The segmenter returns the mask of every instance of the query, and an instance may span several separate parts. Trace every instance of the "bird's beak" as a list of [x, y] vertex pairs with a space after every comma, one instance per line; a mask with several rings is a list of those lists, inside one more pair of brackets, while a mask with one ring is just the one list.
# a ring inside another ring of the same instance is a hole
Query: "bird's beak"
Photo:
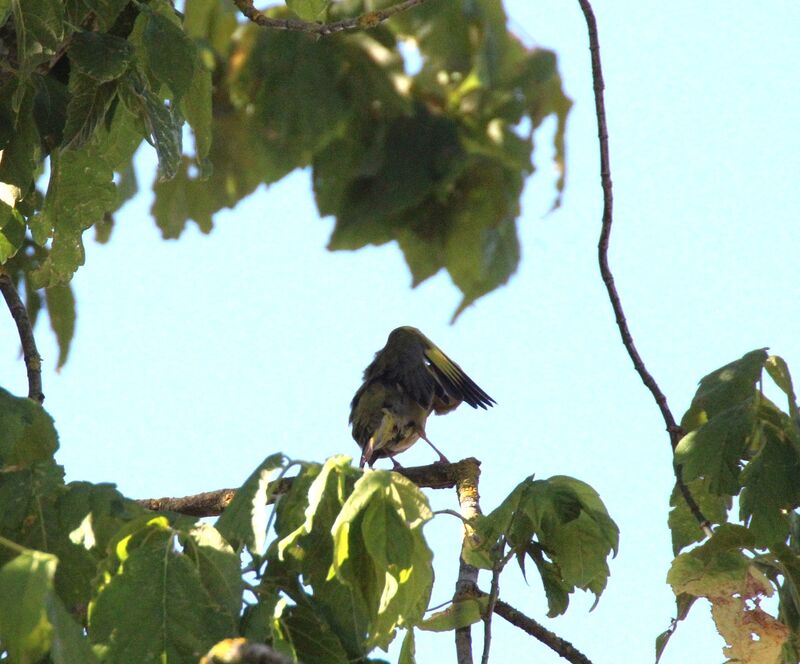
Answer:
[[371, 460], [374, 450], [374, 442], [375, 438], [373, 435], [369, 440], [362, 453], [360, 462], [359, 467], [363, 468], [365, 464]]

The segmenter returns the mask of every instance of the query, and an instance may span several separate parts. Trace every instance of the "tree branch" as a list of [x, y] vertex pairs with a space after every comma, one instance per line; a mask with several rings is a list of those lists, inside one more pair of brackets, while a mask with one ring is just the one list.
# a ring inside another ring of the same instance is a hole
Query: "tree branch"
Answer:
[[[237, 489], [227, 488], [181, 497], [168, 497], [140, 499], [136, 501], [140, 506], [153, 511], [170, 511], [196, 517], [204, 517], [219, 516], [230, 503]], [[437, 463], [417, 467], [399, 468], [394, 471], [404, 476], [421, 488], [443, 489], [456, 486], [459, 475], [469, 471], [472, 466], [479, 467], [478, 459], [468, 458], [456, 463], [447, 464]], [[270, 489], [271, 495], [270, 502], [274, 502], [275, 498], [288, 492], [293, 478], [284, 478], [276, 481], [279, 485]]]
[[[478, 485], [480, 473], [480, 462], [473, 458], [460, 461], [456, 464], [458, 477], [456, 485], [461, 515], [464, 521], [464, 547], [470, 537], [475, 537], [468, 522], [481, 514], [480, 510]], [[459, 570], [454, 595], [453, 602], [469, 597], [475, 597], [479, 595], [478, 584], [478, 569], [466, 563], [462, 554], [459, 559]], [[458, 664], [473, 664], [472, 649], [471, 626], [456, 628], [455, 635], [456, 651]]]
[[41, 404], [44, 400], [44, 395], [42, 391], [41, 368], [41, 358], [38, 352], [26, 308], [22, 302], [10, 276], [4, 273], [0, 273], [0, 288], [12, 317], [16, 324], [22, 348], [24, 361], [26, 366], [29, 390], [27, 396]]
[[374, 27], [393, 16], [421, 4], [427, 0], [405, 0], [385, 9], [366, 12], [358, 16], [329, 23], [310, 22], [298, 19], [282, 19], [270, 17], [255, 8], [252, 0], [233, 0], [236, 6], [246, 18], [260, 26], [273, 29], [302, 32], [319, 36], [325, 36], [339, 32], [368, 29]]
[[[609, 151], [609, 142], [604, 101], [604, 85], [600, 55], [599, 39], [596, 20], [589, 0], [578, 0], [586, 20], [589, 39], [600, 153], [601, 178], [604, 205], [601, 231], [598, 247], [600, 270], [612, 306], [623, 343], [642, 381], [651, 393], [661, 413], [670, 437], [671, 446], [674, 451], [683, 434], [681, 427], [677, 424], [667, 403], [667, 398], [647, 369], [634, 343], [614, 281], [608, 258], [608, 254], [613, 217], [613, 195]], [[707, 536], [711, 535], [710, 523], [705, 517], [683, 481], [680, 466], [673, 464], [677, 484], [690, 510]]]
[[560, 656], [573, 664], [592, 664], [592, 662], [569, 642], [547, 629], [539, 623], [501, 600], [497, 600], [493, 611], [498, 615], [535, 638], [550, 648]]

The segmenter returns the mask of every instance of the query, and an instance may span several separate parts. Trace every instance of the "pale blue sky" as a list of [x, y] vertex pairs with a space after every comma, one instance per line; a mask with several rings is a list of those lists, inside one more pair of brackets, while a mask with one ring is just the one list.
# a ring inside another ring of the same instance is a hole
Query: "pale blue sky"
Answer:
[[[333, 255], [324, 249], [333, 220], [317, 218], [306, 172], [295, 174], [219, 216], [210, 238], [192, 228], [177, 242], [163, 242], [149, 215], [150, 193], [145, 191], [121, 212], [110, 245], [98, 246], [87, 237], [87, 263], [73, 280], [79, 303], [78, 330], [69, 362], [58, 376], [52, 370], [58, 356], [44, 320], [36, 332], [44, 359], [46, 406], [57, 422], [68, 479], [115, 482], [130, 497], [175, 496], [239, 484], [266, 455], [279, 450], [292, 457], [320, 461], [337, 452], [357, 453], [347, 425], [348, 407], [365, 365], [397, 324], [417, 325], [459, 363], [499, 404], [487, 413], [465, 407], [428, 425], [429, 436], [452, 460], [471, 455], [482, 460], [481, 504], [488, 512], [526, 475], [570, 474], [595, 486], [621, 529], [621, 545], [606, 592], [592, 614], [592, 597], [575, 596], [566, 616], [548, 621], [541, 584], [532, 576], [528, 587], [513, 568], [501, 578], [501, 596], [575, 644], [597, 664], [653, 661], [654, 639], [674, 616], [674, 598], [664, 579], [672, 557], [666, 521], [672, 479], [669, 443], [658, 410], [635, 374], [620, 342], [595, 261], [601, 199], [586, 30], [577, 2], [509, 1], [513, 25], [524, 30], [530, 42], [557, 50], [567, 93], [576, 101], [568, 125], [568, 179], [562, 207], [548, 216], [555, 176], [550, 163], [551, 123], [539, 132], [538, 172], [528, 182], [520, 224], [522, 266], [509, 285], [478, 302], [452, 327], [447, 324], [460, 296], [443, 273], [412, 292], [407, 269], [395, 245]], [[800, 140], [797, 81], [799, 6], [795, 2], [715, 3], [606, 2], [597, 6], [605, 74], [616, 209], [610, 260], [637, 345], [679, 419], [702, 375], [756, 347], [771, 346], [800, 376], [797, 289]], [[718, 662], [724, 659], [705, 603], [698, 603], [665, 652], [664, 663]], [[452, 596], [461, 524], [442, 515], [426, 531], [435, 554], [434, 605]], [[492, 661], [563, 661], [539, 644], [496, 617]], [[25, 394], [25, 370], [17, 358], [15, 330], [8, 318], [0, 328], [2, 386]], [[451, 635], [418, 634], [418, 662], [454, 661]], [[402, 457], [404, 465], [432, 462], [436, 457], [422, 444]], [[451, 491], [429, 493], [436, 508], [457, 506]], [[138, 161], [142, 181], [149, 183], [153, 160], [148, 151]]]

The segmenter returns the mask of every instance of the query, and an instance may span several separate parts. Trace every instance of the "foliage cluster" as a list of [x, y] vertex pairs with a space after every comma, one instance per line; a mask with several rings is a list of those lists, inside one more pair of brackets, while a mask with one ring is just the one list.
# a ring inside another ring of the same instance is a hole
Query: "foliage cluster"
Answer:
[[[348, 457], [332, 457], [324, 465], [290, 461], [280, 454], [269, 457], [252, 473], [214, 526], [177, 514], [150, 512], [119, 494], [113, 486], [74, 482], [64, 485], [62, 469], [51, 458], [57, 447], [52, 421], [40, 406], [2, 392], [0, 503], [6, 506], [0, 528], [0, 648], [17, 662], [51, 661], [60, 664], [83, 662], [195, 662], [220, 641], [238, 636], [270, 644], [276, 650], [307, 664], [367, 661], [375, 648], [386, 649], [401, 628], [405, 633], [400, 662], [414, 662], [414, 629], [446, 631], [480, 620], [486, 596], [467, 597], [442, 612], [425, 618], [434, 578], [431, 555], [422, 529], [434, 516], [422, 491], [398, 473], [354, 469]], [[465, 555], [480, 566], [500, 568], [508, 558], [505, 547], [516, 554], [522, 566], [529, 555], [541, 572], [553, 615], [564, 612], [575, 586], [601, 594], [609, 574], [606, 557], [617, 544], [617, 529], [594, 491], [582, 482], [564, 476], [543, 480], [524, 480], [498, 509], [475, 524], [477, 536]], [[294, 468], [289, 490], [275, 501], [274, 491]]]
[[[555, 155], [563, 174], [563, 135], [570, 103], [562, 91], [554, 53], [525, 47], [508, 29], [500, 0], [457, 3], [431, 2], [366, 32], [331, 35], [321, 40], [303, 33], [265, 30], [251, 23], [239, 25], [233, 4], [222, 0], [187, 0], [181, 14], [166, 0], [0, 0], [0, 43], [5, 50], [0, 79], [0, 263], [25, 289], [33, 317], [43, 303], [38, 290], [43, 288], [65, 361], [75, 309], [67, 284], [84, 259], [83, 233], [92, 226], [100, 242], [109, 239], [115, 210], [138, 190], [131, 159], [143, 140], [154, 146], [160, 167], [152, 213], [165, 238], [177, 238], [191, 219], [206, 233], [217, 210], [235, 205], [260, 185], [273, 183], [297, 168], [310, 167], [319, 212], [337, 217], [329, 249], [349, 249], [396, 240], [402, 248], [416, 285], [445, 268], [463, 295], [456, 315], [476, 299], [507, 281], [520, 261], [516, 225], [524, 178], [532, 172], [533, 131], [548, 116], [556, 116]], [[359, 0], [288, 3], [302, 15], [333, 20], [366, 9]], [[194, 138], [193, 150], [183, 147], [183, 124], [188, 123]], [[269, 16], [290, 16], [288, 8], [274, 7]]]
[[[165, 238], [177, 238], [191, 219], [207, 233], [215, 213], [298, 168], [310, 168], [319, 213], [337, 218], [329, 248], [352, 249], [396, 240], [404, 254], [416, 285], [445, 268], [463, 295], [455, 314], [509, 279], [520, 260], [516, 224], [524, 178], [532, 172], [533, 131], [548, 116], [556, 117], [555, 158], [563, 173], [564, 127], [570, 103], [563, 93], [553, 52], [526, 48], [508, 29], [500, 0], [431, 1], [368, 30], [319, 38], [240, 24], [233, 6], [221, 0], [187, 0], [181, 13], [165, 0], [0, 0], [0, 264], [24, 293], [31, 319], [46, 307], [65, 361], [74, 329], [75, 301], [68, 283], [84, 259], [83, 232], [93, 227], [100, 242], [110, 238], [114, 213], [138, 188], [131, 159], [144, 140], [154, 147], [160, 165], [152, 213]], [[434, 573], [423, 528], [434, 517], [421, 490], [395, 473], [355, 470], [345, 456], [316, 465], [272, 455], [254, 471], [215, 525], [171, 513], [151, 513], [110, 486], [64, 481], [53, 423], [41, 405], [0, 392], [0, 657], [16, 662], [193, 662], [226, 639], [245, 637], [305, 663], [367, 661], [403, 631], [402, 663], [414, 662], [414, 630], [450, 631], [484, 618], [493, 600], [480, 591], [426, 617]], [[730, 661], [797, 662], [800, 658], [800, 429], [792, 380], [784, 360], [759, 349], [704, 377], [685, 417], [674, 459], [705, 516], [716, 526], [708, 539], [677, 490], [669, 517], [675, 558], [667, 578], [677, 599], [677, 619], [656, 641], [656, 657], [698, 599], [707, 599]], [[609, 578], [608, 556], [617, 550], [619, 532], [593, 488], [571, 477], [523, 480], [496, 509], [465, 524], [464, 561], [500, 574], [514, 558], [524, 575], [535, 567], [552, 617], [564, 613], [576, 588], [601, 596]], [[389, 2], [290, 0], [267, 15], [329, 21]], [[764, 391], [782, 392], [788, 406], [781, 410]], [[277, 478], [292, 479], [287, 493], [275, 497]], [[182, 145], [186, 124], [192, 131], [193, 149]], [[760, 601], [770, 596], [778, 612], [770, 615]]]

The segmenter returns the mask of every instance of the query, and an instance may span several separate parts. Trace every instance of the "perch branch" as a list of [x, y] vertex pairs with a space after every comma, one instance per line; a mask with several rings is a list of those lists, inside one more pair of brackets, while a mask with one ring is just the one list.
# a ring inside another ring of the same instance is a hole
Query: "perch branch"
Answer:
[[[461, 515], [464, 521], [464, 542], [462, 546], [466, 546], [469, 538], [475, 536], [467, 522], [480, 515], [479, 496], [478, 486], [480, 473], [480, 463], [475, 459], [470, 458], [456, 463], [458, 479], [456, 485]], [[462, 554], [459, 560], [459, 569], [453, 600], [457, 601], [469, 597], [476, 597], [479, 593], [477, 584], [478, 580], [478, 569], [466, 563]], [[471, 626], [456, 628], [455, 635], [456, 651], [458, 664], [473, 664]]]
[[29, 317], [10, 276], [4, 273], [0, 273], [0, 288], [12, 317], [16, 324], [23, 352], [23, 356], [27, 371], [28, 387], [29, 385], [28, 397], [41, 404], [44, 400], [44, 395], [42, 391], [41, 368], [41, 358], [37, 350]]
[[[230, 503], [235, 494], [235, 489], [227, 488], [181, 497], [170, 497], [142, 499], [135, 501], [144, 508], [155, 511], [170, 511], [196, 517], [204, 517], [219, 516]], [[409, 479], [421, 488], [443, 489], [455, 487], [459, 474], [473, 465], [477, 467], [479, 463], [476, 459], [468, 458], [457, 463], [447, 464], [436, 463], [424, 466], [400, 468], [395, 471]], [[275, 498], [288, 492], [293, 478], [284, 478], [277, 481], [279, 486], [270, 487], [271, 497], [270, 502], [273, 502]]]
[[521, 629], [541, 642], [572, 664], [593, 664], [590, 660], [569, 642], [547, 629], [535, 620], [525, 615], [513, 607], [501, 600], [496, 600], [494, 610], [496, 614], [515, 626]]
[[362, 30], [372, 28], [395, 15], [422, 4], [427, 0], [405, 0], [384, 9], [366, 12], [358, 16], [329, 23], [310, 22], [298, 19], [283, 19], [270, 17], [255, 8], [252, 0], [233, 0], [236, 6], [246, 18], [260, 26], [273, 29], [308, 33], [319, 36], [324, 36], [345, 31]]
[[[627, 322], [609, 263], [608, 255], [613, 217], [613, 195], [609, 151], [609, 141], [604, 100], [604, 88], [597, 23], [589, 0], [578, 0], [586, 20], [590, 46], [592, 72], [600, 152], [601, 182], [604, 202], [601, 231], [598, 247], [600, 270], [612, 306], [623, 343], [642, 381], [651, 393], [661, 413], [670, 437], [671, 446], [674, 451], [683, 433], [682, 429], [678, 426], [668, 405], [666, 396], [646, 367], [636, 347]], [[711, 535], [710, 522], [704, 516], [683, 480], [680, 466], [673, 464], [677, 485], [690, 510], [707, 536]]]

